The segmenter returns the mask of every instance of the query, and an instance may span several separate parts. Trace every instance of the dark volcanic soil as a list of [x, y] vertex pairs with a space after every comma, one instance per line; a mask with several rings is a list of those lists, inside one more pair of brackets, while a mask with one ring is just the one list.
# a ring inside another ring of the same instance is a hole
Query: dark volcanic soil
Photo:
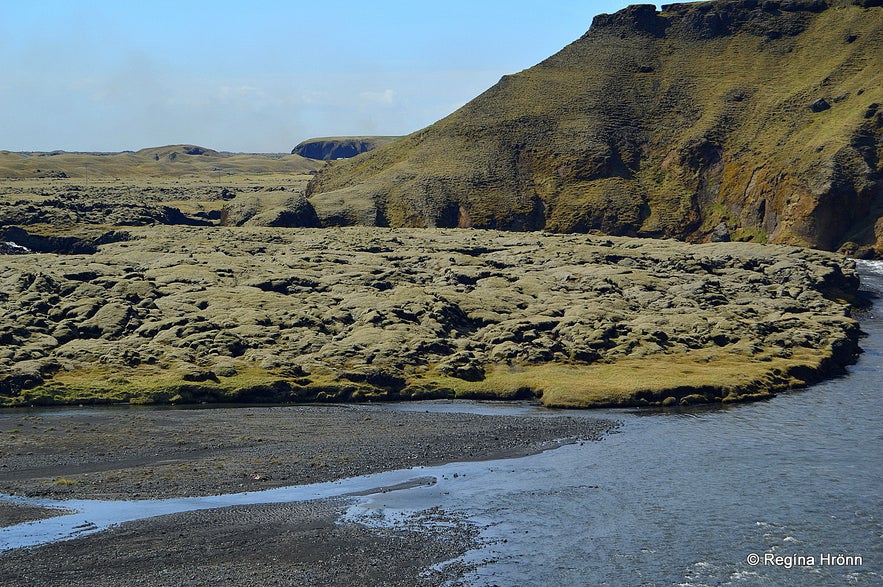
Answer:
[[[19, 587], [78, 586], [82, 587], [248, 585], [335, 586], [339, 585], [434, 586], [456, 578], [467, 568], [458, 562], [434, 571], [431, 567], [462, 555], [474, 542], [475, 530], [434, 510], [413, 521], [414, 529], [378, 530], [351, 523], [337, 523], [346, 505], [340, 500], [227, 508], [164, 516], [118, 527], [100, 534], [31, 550], [13, 551], [0, 556], [0, 584]], [[450, 524], [428, 532], [418, 526], [441, 519]]]
[[488, 416], [469, 414], [388, 411], [360, 405], [334, 406], [330, 405], [176, 410], [90, 409], [53, 412], [12, 412], [0, 418], [0, 493], [61, 498], [131, 499], [210, 495], [326, 481], [387, 470], [465, 460], [477, 460], [533, 453], [555, 445], [562, 439], [591, 439], [610, 429], [612, 423], [575, 414], [551, 418], [530, 416]]
[[[579, 439], [594, 440], [615, 428], [615, 422], [578, 415], [489, 416], [470, 414], [389, 411], [368, 405], [194, 409], [186, 410], [89, 409], [48, 412], [7, 412], [0, 414], [1, 449], [0, 492], [18, 495], [95, 498], [146, 498], [225, 493], [318, 482], [391, 469], [528, 454]], [[375, 585], [406, 586], [452, 584], [469, 568], [460, 562], [435, 568], [473, 548], [478, 530], [440, 510], [428, 510], [402, 528], [378, 529], [340, 520], [346, 500], [329, 500], [303, 503], [250, 506], [184, 513], [125, 524], [97, 534], [32, 549], [13, 550], [0, 555], [0, 584], [20, 586], [313, 585]], [[8, 525], [52, 515], [52, 511], [0, 502], [0, 523]]]

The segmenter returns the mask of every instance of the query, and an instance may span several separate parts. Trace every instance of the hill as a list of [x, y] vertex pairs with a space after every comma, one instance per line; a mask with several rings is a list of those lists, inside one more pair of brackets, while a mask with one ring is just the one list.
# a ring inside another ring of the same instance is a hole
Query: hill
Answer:
[[393, 136], [364, 136], [360, 137], [325, 137], [309, 139], [298, 144], [290, 153], [313, 159], [324, 160], [332, 160], [350, 158], [394, 141], [401, 137]]
[[0, 151], [0, 178], [21, 179], [48, 178], [135, 178], [174, 177], [214, 175], [220, 172], [226, 175], [242, 173], [308, 173], [318, 168], [317, 162], [296, 155], [225, 153], [195, 145], [183, 144], [142, 149], [136, 152], [100, 153], [53, 151], [49, 152], [21, 152]]
[[351, 160], [331, 163], [310, 182], [307, 195], [324, 224], [373, 224], [395, 226], [473, 227], [681, 238], [688, 241], [741, 240], [795, 244], [865, 256], [883, 256], [883, 108], [883, 1], [826, 2], [821, 0], [720, 0], [664, 6], [658, 13], [653, 5], [632, 6], [612, 15], [599, 15], [584, 36], [535, 67], [507, 77], [453, 114], [427, 128]]

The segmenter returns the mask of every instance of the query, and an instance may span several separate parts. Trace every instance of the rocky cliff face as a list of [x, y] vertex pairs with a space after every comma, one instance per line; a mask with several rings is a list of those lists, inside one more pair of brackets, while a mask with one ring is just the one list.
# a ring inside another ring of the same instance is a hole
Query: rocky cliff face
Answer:
[[376, 224], [396, 226], [459, 226], [567, 232], [599, 231], [615, 235], [674, 237], [690, 241], [747, 240], [798, 244], [862, 256], [883, 255], [883, 12], [881, 0], [826, 1], [820, 0], [720, 0], [685, 4], [632, 6], [613, 15], [599, 15], [584, 36], [534, 68], [507, 77], [452, 115], [427, 128], [351, 161], [335, 163], [319, 173], [307, 192], [323, 224]]

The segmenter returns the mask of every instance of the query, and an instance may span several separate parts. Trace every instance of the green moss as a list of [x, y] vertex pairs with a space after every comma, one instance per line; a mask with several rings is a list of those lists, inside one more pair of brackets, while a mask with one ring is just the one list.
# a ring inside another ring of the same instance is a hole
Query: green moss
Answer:
[[130, 369], [124, 373], [125, 384], [109, 384], [111, 371], [99, 369], [60, 373], [50, 381], [7, 400], [5, 405], [36, 405], [114, 403], [153, 404], [215, 402], [251, 402], [274, 403], [314, 401], [333, 402], [447, 398], [512, 400], [537, 397], [545, 406], [572, 408], [667, 405], [707, 402], [731, 402], [766, 398], [776, 391], [801, 384], [823, 372], [831, 357], [831, 352], [797, 347], [786, 357], [767, 355], [749, 357], [733, 350], [705, 350], [640, 358], [628, 358], [609, 363], [583, 364], [548, 363], [538, 365], [488, 366], [483, 381], [467, 381], [429, 370], [412, 374], [403, 390], [386, 389], [365, 383], [341, 380], [331, 372], [292, 379], [252, 365], [230, 376], [203, 382], [186, 381], [173, 369], [162, 370]]
[[701, 226], [701, 230], [706, 232], [710, 231], [715, 227], [722, 222], [726, 222], [730, 221], [730, 213], [728, 209], [725, 205], [716, 202], [711, 204], [703, 209], [704, 218]]
[[759, 228], [752, 228], [740, 227], [731, 232], [731, 236], [732, 240], [741, 241], [754, 242], [764, 244], [768, 243], [768, 236], [765, 231]]
[[101, 404], [113, 403], [150, 404], [218, 402], [288, 401], [290, 384], [276, 373], [253, 366], [247, 366], [231, 376], [198, 382], [185, 380], [186, 366], [174, 365], [164, 369], [148, 366], [115, 371], [103, 368], [87, 369], [59, 373], [43, 384], [23, 391], [17, 396], [4, 398], [4, 405]]

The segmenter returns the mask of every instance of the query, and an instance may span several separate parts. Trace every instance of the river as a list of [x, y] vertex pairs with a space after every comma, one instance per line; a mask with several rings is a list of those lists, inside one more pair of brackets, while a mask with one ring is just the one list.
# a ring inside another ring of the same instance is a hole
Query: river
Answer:
[[[677, 410], [588, 412], [622, 421], [622, 428], [602, 441], [570, 445], [526, 458], [409, 469], [326, 484], [236, 495], [151, 502], [71, 502], [78, 513], [0, 530], [0, 542], [12, 548], [99, 530], [110, 524], [175, 511], [361, 493], [382, 486], [413, 483], [410, 487], [358, 497], [346, 517], [364, 524], [394, 525], [414, 512], [437, 506], [460, 515], [482, 528], [483, 547], [464, 556], [466, 562], [481, 563], [466, 579], [473, 586], [594, 585], [763, 586], [883, 585], [883, 408], [879, 398], [883, 379], [883, 302], [861, 315], [864, 354], [845, 376], [757, 403]], [[548, 417], [554, 412], [526, 406], [513, 407], [463, 403], [436, 403], [377, 407], [381, 409], [461, 410], [488, 413], [536, 412]], [[859, 262], [864, 286], [883, 295], [883, 262]]]

